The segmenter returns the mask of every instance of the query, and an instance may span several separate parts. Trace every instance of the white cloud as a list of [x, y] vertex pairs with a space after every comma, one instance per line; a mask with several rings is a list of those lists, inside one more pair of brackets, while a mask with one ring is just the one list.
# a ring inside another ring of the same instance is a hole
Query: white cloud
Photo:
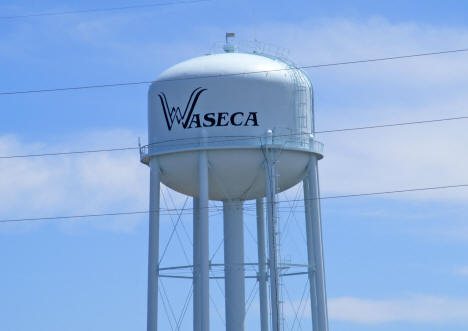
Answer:
[[[440, 296], [417, 295], [398, 299], [368, 299], [353, 297], [341, 297], [328, 299], [328, 305], [329, 319], [332, 320], [349, 322], [359, 324], [382, 324], [394, 322], [406, 322], [422, 324], [468, 324], [468, 299], [457, 299]], [[310, 320], [311, 316], [309, 303], [300, 305], [301, 309], [298, 313], [299, 301], [284, 306], [284, 313], [286, 318], [295, 318], [296, 316], [301, 319]]]
[[[138, 149], [126, 151], [109, 152], [55, 156], [0, 159], [0, 219], [39, 217], [134, 211], [143, 211], [148, 209], [149, 171], [147, 167], [139, 162]], [[67, 137], [59, 144], [36, 142], [24, 142], [12, 135], [0, 136], [0, 155], [36, 154], [61, 151], [86, 150], [137, 146], [137, 134], [128, 130], [116, 129], [114, 130], [90, 131]], [[121, 216], [105, 222], [93, 222], [94, 226], [112, 231], [129, 232], [145, 217], [131, 217]], [[162, 198], [161, 209], [182, 208], [186, 197], [161, 185]], [[73, 232], [80, 226], [77, 222], [61, 222], [64, 231]], [[1, 230], [11, 230], [4, 226]], [[20, 228], [24, 228], [23, 223]]]
[[468, 277], [468, 265], [464, 265], [466, 266], [461, 266], [456, 268], [455, 270], [455, 274], [465, 277]]
[[[381, 17], [374, 17], [367, 20], [331, 19], [325, 19], [313, 21], [306, 21], [292, 24], [276, 23], [264, 26], [259, 29], [260, 39], [265, 39], [290, 49], [290, 56], [300, 65], [320, 64], [338, 62], [349, 60], [392, 56], [449, 49], [465, 48], [468, 43], [468, 30], [464, 28], [457, 28], [408, 22], [404, 23], [393, 23]], [[335, 68], [310, 70], [309, 72], [313, 75], [323, 72], [336, 78], [340, 77], [340, 81], [359, 81], [363, 83], [368, 83], [370, 79], [391, 82], [398, 80], [398, 84], [432, 84], [436, 83], [440, 85], [450, 83], [460, 79], [465, 80], [468, 66], [463, 56], [456, 56], [445, 55], [393, 61], [376, 64], [363, 64], [344, 66]], [[243, 29], [239, 35], [250, 35], [249, 29]], [[386, 66], [393, 63], [396, 65]]]
[[329, 300], [329, 315], [331, 319], [364, 324], [376, 324], [394, 322], [433, 323], [442, 324], [451, 324], [453, 323], [468, 324], [468, 300], [434, 296], [415, 296], [403, 299], [386, 300], [366, 299], [351, 297], [342, 297]]
[[[39, 157], [7, 159], [2, 159], [0, 163], [0, 208], [3, 218], [34, 217], [108, 212], [112, 211], [145, 210], [147, 206], [147, 194], [148, 190], [147, 171], [138, 161], [138, 152], [134, 150], [123, 152], [82, 154], [53, 157]], [[6, 155], [33, 153], [39, 153], [47, 151], [79, 150], [93, 148], [86, 140], [91, 140], [104, 146], [123, 146], [136, 145], [135, 135], [129, 131], [121, 130], [101, 132], [90, 132], [67, 139], [61, 144], [68, 148], [56, 144], [32, 143], [25, 143], [13, 136], [6, 136], [0, 137], [0, 155]], [[118, 228], [129, 231], [128, 220]]]
[[[322, 183], [325, 192], [334, 193], [369, 192], [401, 189], [462, 184], [468, 184], [468, 175], [465, 170], [468, 166], [468, 157], [465, 152], [468, 133], [464, 128], [464, 122], [458, 123], [447, 123], [442, 127], [435, 128], [431, 126], [394, 129], [384, 129], [377, 132], [355, 133], [351, 135], [347, 135], [324, 138], [328, 148], [321, 166]], [[426, 199], [444, 201], [456, 201], [463, 202], [468, 196], [468, 190], [463, 188], [436, 191], [420, 192], [390, 196], [391, 198], [406, 199]]]

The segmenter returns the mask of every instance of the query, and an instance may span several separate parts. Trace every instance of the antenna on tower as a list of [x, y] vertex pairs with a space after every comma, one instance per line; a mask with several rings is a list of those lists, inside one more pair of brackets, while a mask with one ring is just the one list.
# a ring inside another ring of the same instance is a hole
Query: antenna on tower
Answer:
[[229, 53], [237, 51], [235, 46], [232, 42], [232, 39], [235, 38], [235, 33], [229, 32], [228, 31], [225, 35], [225, 38], [226, 42], [223, 48], [225, 52], [229, 52]]

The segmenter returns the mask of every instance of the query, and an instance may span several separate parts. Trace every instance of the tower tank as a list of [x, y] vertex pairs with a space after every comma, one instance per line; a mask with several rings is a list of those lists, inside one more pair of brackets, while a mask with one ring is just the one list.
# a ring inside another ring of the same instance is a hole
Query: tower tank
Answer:
[[151, 156], [158, 156], [162, 183], [182, 194], [198, 197], [197, 153], [201, 150], [208, 150], [209, 176], [209, 198], [213, 200], [239, 199], [246, 200], [265, 196], [264, 153], [262, 146], [268, 143], [280, 147], [281, 151], [277, 166], [279, 192], [292, 187], [302, 179], [309, 160], [309, 153], [314, 152], [321, 158], [321, 144], [315, 141], [311, 135], [314, 125], [312, 87], [310, 81], [303, 71], [293, 68], [282, 60], [254, 54], [229, 52], [198, 57], [175, 65], [162, 73], [150, 87], [148, 97], [148, 122], [149, 144], [143, 160], [147, 163]]
[[245, 200], [256, 199], [258, 260], [255, 264], [258, 279], [261, 331], [282, 331], [280, 289], [281, 267], [278, 259], [276, 194], [303, 181], [308, 261], [303, 275], [308, 275], [314, 331], [327, 331], [328, 327], [322, 246], [317, 161], [322, 158], [323, 145], [314, 138], [313, 86], [306, 74], [284, 59], [256, 53], [236, 52], [228, 43], [224, 53], [200, 56], [175, 65], [166, 70], [151, 84], [148, 94], [148, 145], [140, 147], [140, 161], [150, 166], [149, 249], [148, 260], [148, 331], [156, 331], [158, 326], [158, 279], [160, 275], [159, 246], [160, 184], [193, 198], [193, 265], [164, 267], [164, 271], [190, 269], [193, 281], [193, 331], [210, 331], [210, 270], [211, 266], [209, 240], [209, 200], [223, 201], [225, 306], [225, 323], [227, 331], [243, 331], [245, 318], [245, 274], [243, 221], [243, 204]]

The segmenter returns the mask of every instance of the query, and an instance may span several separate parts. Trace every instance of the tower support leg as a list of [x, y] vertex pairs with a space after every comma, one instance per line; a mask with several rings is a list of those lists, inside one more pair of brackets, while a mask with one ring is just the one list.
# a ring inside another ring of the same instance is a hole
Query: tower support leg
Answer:
[[307, 242], [308, 264], [308, 273], [310, 292], [310, 302], [311, 312], [313, 327], [313, 331], [319, 331], [318, 322], [317, 292], [316, 281], [316, 268], [314, 250], [312, 228], [312, 221], [310, 198], [310, 181], [308, 176], [306, 176], [303, 181], [303, 185], [305, 205], [306, 232]]
[[200, 224], [200, 206], [199, 199], [194, 197], [193, 200], [193, 304], [193, 331], [201, 331], [200, 316], [200, 290], [201, 286], [200, 281], [200, 254], [199, 250], [200, 246], [200, 238], [199, 234]]
[[227, 200], [223, 202], [224, 224], [224, 254], [225, 276], [225, 290], [226, 324], [226, 331], [242, 331], [246, 328], [244, 326], [245, 316], [245, 283], [244, 260], [244, 245], [243, 222], [243, 202], [239, 200]]
[[260, 311], [260, 319], [261, 331], [269, 331], [269, 323], [268, 316], [269, 318], [268, 299], [267, 276], [266, 245], [265, 230], [265, 216], [264, 203], [262, 198], [256, 199], [257, 230], [258, 256], [258, 273], [259, 289]]
[[318, 160], [316, 156], [312, 154], [308, 167], [306, 176], [304, 180], [304, 197], [306, 209], [306, 228], [308, 256], [311, 302], [311, 306], [313, 321], [313, 331], [328, 331], [328, 320], [327, 301], [325, 279], [323, 252], [322, 231], [321, 220], [319, 183], [318, 176]]
[[148, 253], [148, 278], [147, 301], [147, 331], [157, 331], [158, 311], [158, 294], [159, 260], [159, 220], [160, 198], [160, 170], [157, 158], [153, 157], [150, 161], [150, 192], [149, 215], [149, 230]]
[[278, 263], [277, 236], [277, 217], [276, 194], [276, 188], [277, 184], [276, 179], [276, 162], [273, 151], [267, 148], [266, 153], [266, 160], [265, 164], [266, 170], [266, 192], [267, 214], [268, 236], [269, 263], [270, 277], [270, 283], [271, 319], [272, 331], [280, 331], [280, 327], [281, 323], [280, 318], [279, 284]]
[[208, 159], [206, 151], [201, 151], [199, 155], [199, 213], [198, 236], [199, 242], [195, 244], [199, 248], [195, 249], [199, 252], [199, 277], [200, 284], [199, 295], [200, 297], [198, 302], [194, 302], [195, 305], [199, 304], [198, 308], [194, 309], [194, 311], [198, 311], [200, 318], [200, 331], [209, 331], [210, 326], [209, 313], [209, 260], [209, 213], [208, 171]]

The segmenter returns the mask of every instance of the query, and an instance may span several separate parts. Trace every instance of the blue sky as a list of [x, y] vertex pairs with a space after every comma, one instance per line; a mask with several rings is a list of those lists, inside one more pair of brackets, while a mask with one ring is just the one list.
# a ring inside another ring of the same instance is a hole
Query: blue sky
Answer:
[[[307, 65], [468, 47], [467, 5], [460, 1], [329, 1], [321, 4], [308, 1], [269, 2], [263, 1], [211, 1], [155, 8], [83, 14], [0, 20], [0, 92], [10, 91], [151, 80], [172, 64], [207, 52], [230, 31], [236, 32], [239, 40], [257, 40], [289, 48], [289, 57], [299, 65]], [[468, 323], [468, 258], [467, 189], [458, 189], [323, 201], [322, 206], [331, 331], [442, 330], [466, 330]], [[71, 221], [32, 222], [0, 224], [0, 324], [4, 330], [144, 330], [146, 321], [146, 279], [147, 217], [139, 215]], [[317, 130], [467, 115], [468, 62], [465, 53], [414, 59], [307, 70], [315, 89]], [[320, 166], [322, 195], [330, 195], [468, 183], [466, 145], [468, 134], [466, 120], [433, 124], [320, 135], [327, 149]], [[49, 93], [0, 96], [0, 155], [112, 147], [135, 146], [139, 136], [146, 140], [146, 85]], [[148, 172], [135, 151], [71, 156], [0, 160], [0, 219], [147, 209]], [[124, 1], [102, 2], [4, 1], [0, 3], [1, 16], [129, 5]], [[284, 243], [284, 255], [301, 261], [302, 211], [300, 207], [293, 216]], [[165, 284], [177, 310], [182, 306], [188, 287], [169, 282]], [[254, 241], [248, 233], [256, 231], [251, 209], [246, 216], [247, 259], [255, 259]], [[212, 251], [217, 247], [222, 232], [220, 215], [212, 215]], [[247, 320], [247, 330], [257, 330], [258, 300], [254, 298]], [[166, 260], [184, 262], [177, 239], [171, 244]], [[167, 207], [182, 207], [185, 197], [166, 191]], [[288, 284], [293, 303], [299, 299], [304, 282]], [[174, 219], [162, 217], [162, 238], [169, 236]], [[192, 255], [183, 229], [178, 233], [185, 250]], [[299, 314], [303, 331], [310, 319], [306, 310]], [[213, 330], [219, 329], [223, 322], [212, 310]], [[295, 315], [294, 306], [284, 307], [287, 319]], [[222, 302], [222, 296], [213, 283], [213, 298]], [[190, 216], [183, 216], [182, 221], [191, 234]], [[297, 187], [282, 195], [283, 200], [295, 196]], [[162, 310], [161, 329], [170, 330]], [[189, 312], [183, 325], [188, 329], [192, 320]]]

